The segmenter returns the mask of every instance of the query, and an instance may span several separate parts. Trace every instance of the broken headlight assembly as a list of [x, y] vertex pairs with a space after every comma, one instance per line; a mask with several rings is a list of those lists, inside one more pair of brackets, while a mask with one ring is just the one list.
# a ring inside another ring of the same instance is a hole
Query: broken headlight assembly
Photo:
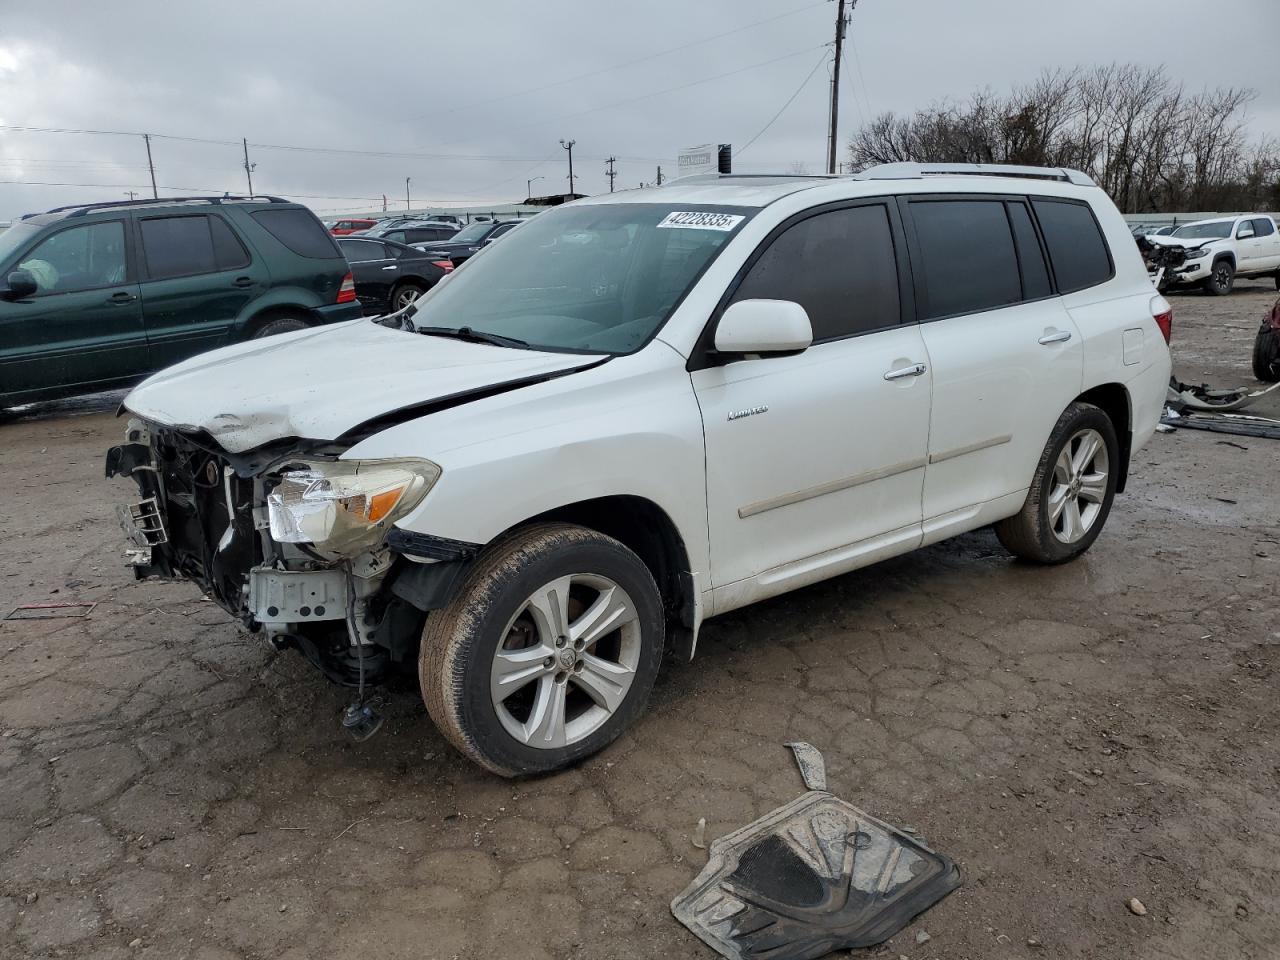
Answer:
[[311, 545], [317, 552], [333, 557], [351, 557], [379, 547], [391, 524], [416, 507], [440, 477], [441, 467], [425, 459], [391, 460], [308, 462], [295, 464], [278, 475], [278, 483], [266, 497], [270, 534], [276, 542]]

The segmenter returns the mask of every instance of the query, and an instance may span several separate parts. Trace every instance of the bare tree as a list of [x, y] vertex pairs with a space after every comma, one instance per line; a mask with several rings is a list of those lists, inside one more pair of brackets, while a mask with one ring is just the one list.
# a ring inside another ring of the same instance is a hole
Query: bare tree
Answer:
[[1088, 172], [1126, 212], [1266, 208], [1280, 207], [1280, 143], [1273, 139], [1249, 142], [1243, 114], [1254, 92], [1231, 87], [1190, 95], [1161, 68], [1114, 64], [1101, 67], [1046, 70], [1035, 81], [1002, 97], [986, 90], [976, 92], [965, 102], [940, 101], [909, 116], [881, 114], [855, 132], [849, 144], [849, 156], [854, 168], [902, 161], [1004, 163], [1074, 167]]

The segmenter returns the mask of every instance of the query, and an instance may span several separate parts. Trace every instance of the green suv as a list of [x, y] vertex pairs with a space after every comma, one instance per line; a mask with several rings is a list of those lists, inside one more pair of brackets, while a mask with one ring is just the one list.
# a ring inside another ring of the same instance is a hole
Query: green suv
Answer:
[[78, 205], [25, 216], [0, 235], [0, 407], [121, 387], [194, 354], [231, 343], [362, 316], [348, 262], [311, 210], [275, 197], [194, 197]]

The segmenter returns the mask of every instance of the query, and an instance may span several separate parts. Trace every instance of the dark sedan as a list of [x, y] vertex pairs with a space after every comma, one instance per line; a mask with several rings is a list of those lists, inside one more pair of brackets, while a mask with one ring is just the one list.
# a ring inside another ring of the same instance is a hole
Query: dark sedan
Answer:
[[361, 237], [381, 238], [404, 244], [415, 244], [451, 241], [458, 232], [458, 228], [450, 223], [439, 221], [412, 220], [405, 222], [385, 225], [380, 224], [360, 234]]
[[483, 248], [486, 244], [499, 238], [519, 225], [521, 220], [511, 221], [478, 221], [470, 224], [457, 233], [447, 242], [415, 244], [417, 248], [436, 258], [446, 258], [455, 265], [460, 264]]
[[337, 241], [351, 267], [357, 296], [367, 313], [379, 314], [402, 309], [431, 288], [453, 269], [452, 263], [444, 258], [425, 254], [415, 248], [384, 239], [357, 237], [344, 237]]

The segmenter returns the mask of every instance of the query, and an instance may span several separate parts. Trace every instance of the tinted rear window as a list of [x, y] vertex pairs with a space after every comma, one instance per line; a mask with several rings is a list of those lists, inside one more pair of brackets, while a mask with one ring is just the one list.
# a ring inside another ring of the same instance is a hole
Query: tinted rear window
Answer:
[[926, 298], [922, 317], [930, 319], [996, 308], [1018, 302], [1022, 299], [1022, 289], [1012, 233], [1004, 204], [997, 200], [912, 201], [910, 208], [924, 267]]
[[1102, 283], [1110, 279], [1113, 271], [1108, 249], [1100, 229], [1088, 204], [1078, 202], [1037, 199], [1033, 203], [1049, 253], [1059, 292], [1065, 294]]
[[1269, 236], [1276, 232], [1275, 223], [1269, 218], [1254, 218], [1252, 222], [1255, 232], [1255, 236], [1260, 237]]
[[254, 212], [250, 215], [276, 239], [293, 252], [305, 257], [317, 259], [334, 259], [342, 256], [333, 239], [311, 212], [295, 208], [278, 210], [266, 209]]
[[1024, 299], [1031, 300], [1047, 297], [1052, 293], [1047, 265], [1027, 207], [1022, 202], [1009, 202], [1007, 208], [1014, 234], [1022, 276]]
[[248, 254], [227, 225], [220, 218], [203, 215], [147, 218], [140, 221], [144, 253], [150, 278], [157, 279], [204, 274], [246, 266], [249, 262]]

